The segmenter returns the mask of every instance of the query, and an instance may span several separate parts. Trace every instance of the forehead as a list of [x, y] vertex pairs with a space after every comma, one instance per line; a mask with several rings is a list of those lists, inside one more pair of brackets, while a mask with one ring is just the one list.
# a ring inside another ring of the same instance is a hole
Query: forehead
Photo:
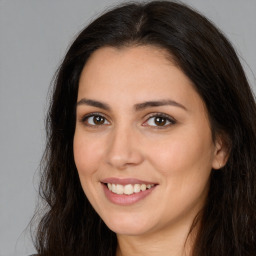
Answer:
[[159, 59], [159, 58], [164, 59], [170, 64], [170, 60], [172, 63], [172, 57], [170, 53], [165, 49], [154, 45], [129, 45], [116, 47], [110, 46], [104, 46], [94, 51], [88, 59], [87, 64], [88, 64], [98, 58], [108, 57], [112, 57], [114, 54], [116, 59], [118, 56], [127, 57], [131, 57], [132, 60], [145, 59], [145, 57], [149, 58], [154, 56], [155, 57]]
[[[103, 78], [99, 75], [103, 74], [105, 79], [107, 75], [108, 78], [113, 77], [113, 74], [116, 74], [115, 79], [119, 78], [118, 77], [118, 73], [122, 72], [123, 76], [129, 73], [129, 77], [135, 77], [140, 74], [147, 73], [147, 77], [149, 75], [148, 71], [155, 71], [158, 65], [162, 69], [171, 65], [174, 65], [174, 62], [170, 62], [171, 58], [167, 51], [163, 49], [152, 46], [131, 46], [129, 47], [121, 47], [117, 48], [113, 47], [103, 47], [93, 52], [87, 61], [82, 72], [81, 77], [83, 79], [88, 77], [98, 79]], [[135, 69], [141, 72], [134, 72]], [[98, 76], [94, 76], [97, 71]]]
[[170, 55], [166, 50], [152, 46], [134, 46], [130, 47], [115, 48], [113, 47], [104, 47], [95, 51], [88, 60], [82, 71], [79, 83], [78, 100], [84, 97], [105, 101], [118, 102], [122, 99], [122, 103], [128, 103], [132, 101], [141, 102], [147, 100], [154, 100], [170, 98], [176, 101], [180, 101], [186, 104], [193, 104], [199, 100], [199, 96], [195, 90], [191, 81], [175, 63], [172, 59]]
[[[178, 70], [178, 66], [171, 59], [171, 55], [164, 49], [153, 46], [132, 46], [128, 47], [123, 47], [119, 48], [111, 47], [103, 47], [93, 52], [87, 61], [82, 71], [80, 78], [79, 85], [89, 85], [95, 81], [99, 82], [104, 79], [105, 83], [119, 79], [123, 76], [128, 83], [129, 79], [136, 79], [137, 83], [141, 83], [139, 78], [150, 80], [155, 77], [159, 78], [165, 72], [169, 72], [171, 66], [175, 66]], [[182, 71], [179, 72], [181, 75]], [[187, 79], [188, 83], [189, 79]]]

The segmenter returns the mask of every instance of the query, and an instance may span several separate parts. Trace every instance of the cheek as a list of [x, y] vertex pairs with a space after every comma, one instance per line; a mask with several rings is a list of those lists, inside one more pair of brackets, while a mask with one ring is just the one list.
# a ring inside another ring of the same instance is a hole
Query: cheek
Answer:
[[83, 176], [88, 176], [94, 173], [97, 169], [98, 164], [102, 154], [102, 142], [101, 144], [99, 140], [91, 140], [89, 137], [83, 136], [82, 137], [78, 131], [77, 133], [75, 133], [73, 146], [74, 156], [75, 163], [80, 177]]
[[203, 135], [199, 135], [197, 131], [182, 133], [169, 136], [159, 142], [153, 147], [146, 147], [151, 148], [147, 153], [150, 160], [153, 165], [157, 166], [157, 169], [166, 175], [182, 175], [182, 173], [187, 174], [194, 171], [207, 170], [211, 169], [211, 165], [213, 154], [213, 144], [211, 138], [211, 133], [209, 132]]
[[148, 151], [148, 159], [150, 159], [151, 163], [159, 173], [161, 178], [161, 184], [163, 185], [162, 198], [163, 202], [170, 202], [170, 204], [163, 204], [159, 207], [161, 211], [166, 213], [165, 217], [168, 219], [171, 214], [175, 218], [178, 216], [182, 216], [189, 213], [195, 208], [195, 214], [204, 202], [208, 189], [209, 176], [211, 171], [212, 149], [211, 136], [198, 137], [181, 135], [174, 134], [175, 136], [170, 136], [167, 141], [167, 138], [155, 146], [152, 151]]

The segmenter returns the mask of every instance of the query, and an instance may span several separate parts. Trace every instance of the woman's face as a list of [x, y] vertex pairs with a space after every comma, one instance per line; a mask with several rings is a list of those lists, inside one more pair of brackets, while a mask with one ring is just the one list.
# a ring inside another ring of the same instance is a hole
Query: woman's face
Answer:
[[119, 234], [134, 235], [143, 235], [171, 229], [177, 225], [190, 225], [194, 217], [202, 207], [208, 192], [210, 172], [212, 168], [218, 169], [223, 162], [221, 156], [221, 143], [212, 141], [212, 136], [206, 109], [203, 102], [193, 87], [191, 82], [177, 66], [168, 59], [165, 51], [152, 46], [136, 46], [118, 49], [110, 47], [104, 47], [94, 52], [86, 64], [80, 77], [77, 104], [77, 119], [74, 140], [74, 157], [81, 183], [84, 191], [91, 204], [110, 229]]

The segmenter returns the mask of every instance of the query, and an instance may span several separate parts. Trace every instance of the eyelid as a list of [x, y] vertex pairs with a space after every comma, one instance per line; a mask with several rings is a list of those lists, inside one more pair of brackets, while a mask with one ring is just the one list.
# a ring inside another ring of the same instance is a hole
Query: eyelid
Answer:
[[[167, 114], [159, 112], [154, 112], [156, 113], [150, 113], [145, 122], [143, 122], [142, 126], [147, 126], [152, 127], [158, 129], [163, 129], [168, 127], [177, 123], [177, 121], [171, 116]], [[95, 116], [100, 116], [104, 118], [108, 123], [110, 123], [109, 119], [105, 114], [98, 112], [94, 112], [83, 115], [80, 119], [80, 122], [87, 126], [92, 127], [98, 127], [102, 126], [107, 124], [97, 125], [93, 125], [87, 124], [85, 123], [88, 118]], [[151, 118], [155, 118], [156, 117], [162, 117], [166, 119], [171, 123], [168, 124], [163, 126], [159, 126], [155, 125], [156, 126], [150, 125], [145, 125]]]
[[97, 112], [93, 112], [82, 116], [80, 120], [80, 123], [81, 121], [84, 125], [92, 127], [97, 127], [102, 126], [105, 124], [99, 125], [95, 125], [85, 124], [86, 120], [91, 117], [95, 116], [99, 116], [104, 118], [109, 124], [111, 122], [108, 120], [108, 116], [107, 118], [103, 113]]
[[[177, 123], [177, 122], [174, 118], [167, 114], [163, 113], [155, 112], [157, 113], [152, 113], [148, 116], [146, 120], [143, 124], [143, 126], [148, 126], [158, 129], [163, 129], [168, 127]], [[171, 123], [163, 126], [159, 126], [155, 125], [156, 126], [148, 125], [144, 125], [145, 123], [149, 121], [149, 119], [154, 118], [157, 117], [162, 117], [167, 119], [167, 120]]]

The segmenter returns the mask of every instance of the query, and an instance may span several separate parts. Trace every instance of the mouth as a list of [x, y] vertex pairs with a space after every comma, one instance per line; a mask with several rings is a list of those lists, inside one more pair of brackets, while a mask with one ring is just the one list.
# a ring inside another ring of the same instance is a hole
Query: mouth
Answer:
[[158, 185], [157, 183], [130, 178], [126, 179], [114, 178], [108, 178], [101, 181], [106, 198], [111, 202], [115, 204], [122, 205], [130, 205], [142, 200], [143, 199], [149, 196], [155, 189]]
[[137, 193], [141, 193], [139, 192], [145, 191], [152, 188], [153, 187], [157, 185], [155, 184], [126, 184], [126, 185], [110, 183], [104, 183], [104, 184], [109, 190], [110, 191], [115, 194], [120, 195], [131, 195]]

